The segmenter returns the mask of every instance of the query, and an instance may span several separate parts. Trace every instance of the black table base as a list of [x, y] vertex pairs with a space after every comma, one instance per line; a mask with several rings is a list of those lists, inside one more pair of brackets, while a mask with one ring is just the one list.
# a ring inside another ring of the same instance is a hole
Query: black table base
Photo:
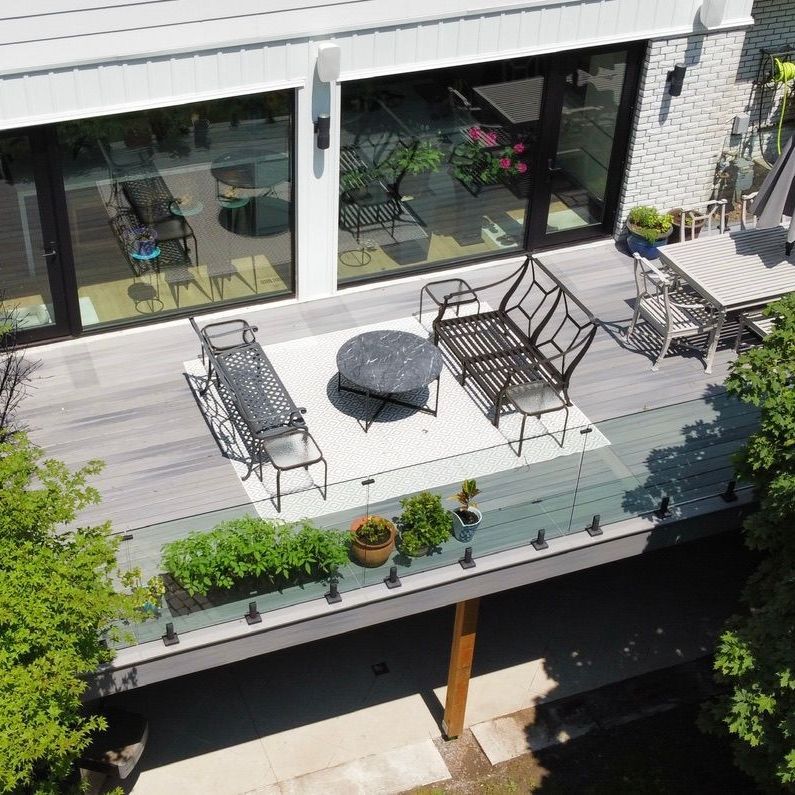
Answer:
[[[433, 408], [427, 405], [420, 405], [399, 399], [396, 395], [401, 393], [391, 393], [381, 394], [362, 389], [349, 383], [343, 383], [344, 377], [338, 372], [338, 392], [348, 392], [365, 396], [365, 420], [364, 429], [366, 433], [384, 408], [389, 404], [411, 409], [436, 417], [438, 413], [440, 376], [435, 379], [436, 387], [435, 403]], [[371, 399], [381, 404], [370, 414]]]

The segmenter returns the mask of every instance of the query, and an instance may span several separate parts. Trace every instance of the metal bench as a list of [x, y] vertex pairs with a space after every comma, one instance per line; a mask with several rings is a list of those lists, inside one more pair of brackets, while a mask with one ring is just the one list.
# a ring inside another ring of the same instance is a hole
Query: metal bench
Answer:
[[192, 317], [190, 322], [201, 341], [203, 361], [207, 368], [207, 380], [200, 392], [204, 396], [213, 379], [232, 420], [245, 435], [244, 439], [251, 451], [246, 480], [258, 462], [261, 480], [263, 454], [267, 454], [277, 471], [277, 510], [281, 511], [280, 472], [317, 463], [324, 463], [324, 485], [321, 493], [326, 499], [328, 467], [322, 452], [309, 432], [303, 415], [307, 410], [296, 405], [255, 337], [257, 329], [240, 319], [212, 323], [200, 328]]
[[[560, 445], [564, 445], [570, 405], [569, 386], [572, 373], [587, 351], [597, 331], [597, 320], [562, 284], [530, 255], [514, 273], [503, 279], [476, 289], [462, 280], [463, 288], [443, 297], [433, 324], [434, 343], [443, 343], [460, 365], [462, 386], [470, 377], [494, 405], [493, 424], [498, 427], [505, 403], [512, 404], [523, 416], [518, 452], [520, 456], [526, 418], [563, 408], [566, 413]], [[483, 309], [486, 299], [484, 292], [501, 285], [507, 286], [497, 309]], [[458, 310], [465, 303], [475, 303], [476, 311], [465, 315], [454, 314], [448, 310]], [[422, 289], [426, 293], [438, 283], [431, 283]]]

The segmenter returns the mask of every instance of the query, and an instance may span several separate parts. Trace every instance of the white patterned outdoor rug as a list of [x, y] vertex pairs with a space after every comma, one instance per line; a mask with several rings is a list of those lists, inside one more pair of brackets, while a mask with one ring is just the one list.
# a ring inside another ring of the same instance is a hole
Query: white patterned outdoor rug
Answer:
[[[366, 434], [363, 429], [364, 401], [360, 395], [337, 391], [336, 355], [341, 345], [354, 336], [369, 330], [388, 329], [408, 331], [426, 338], [427, 332], [413, 317], [270, 345], [260, 343], [296, 404], [307, 408], [306, 423], [329, 464], [328, 500], [324, 501], [316, 484], [322, 485], [323, 464], [282, 473], [282, 513], [275, 512], [276, 470], [264, 462], [262, 483], [255, 472], [242, 483], [257, 512], [263, 517], [279, 517], [290, 520], [323, 515], [365, 505], [365, 490], [360, 481], [370, 477], [375, 481], [370, 488], [370, 503], [521, 467], [573, 453], [605, 446], [610, 443], [598, 429], [584, 436], [577, 431], [590, 422], [578, 408], [571, 406], [564, 449], [559, 444], [564, 415], [563, 410], [527, 420], [522, 458], [515, 453], [522, 416], [514, 413], [502, 417], [499, 430], [492, 425], [482, 398], [460, 385], [447, 357], [440, 381], [438, 417], [387, 404]], [[207, 376], [199, 358], [185, 363], [185, 372], [207, 421], [241, 480], [247, 472], [249, 455], [243, 439], [229, 417], [214, 384], [203, 397], [198, 394]], [[435, 386], [411, 396], [411, 401], [426, 399], [432, 406]]]

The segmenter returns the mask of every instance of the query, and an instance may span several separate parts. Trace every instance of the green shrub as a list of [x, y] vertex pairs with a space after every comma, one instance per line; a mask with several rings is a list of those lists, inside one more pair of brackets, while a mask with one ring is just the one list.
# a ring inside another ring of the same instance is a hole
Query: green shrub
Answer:
[[635, 227], [632, 232], [653, 243], [662, 237], [672, 229], [673, 217], [670, 213], [662, 213], [652, 206], [636, 206], [630, 210], [627, 221]]
[[450, 538], [452, 527], [452, 518], [449, 512], [443, 507], [440, 496], [426, 491], [401, 500], [402, 513], [397, 523], [401, 533], [401, 549], [409, 555], [417, 555], [425, 547], [432, 549], [439, 546]]
[[239, 581], [249, 578], [262, 579], [274, 586], [292, 584], [304, 577], [322, 579], [347, 562], [347, 539], [345, 534], [335, 530], [320, 529], [309, 523], [298, 525], [249, 516], [221, 523], [211, 531], [191, 533], [188, 537], [171, 542], [163, 547], [163, 568], [192, 595], [197, 594], [206, 595], [211, 588], [230, 589]]
[[392, 523], [388, 520], [379, 516], [369, 516], [351, 536], [366, 544], [376, 545], [387, 541], [390, 536]]

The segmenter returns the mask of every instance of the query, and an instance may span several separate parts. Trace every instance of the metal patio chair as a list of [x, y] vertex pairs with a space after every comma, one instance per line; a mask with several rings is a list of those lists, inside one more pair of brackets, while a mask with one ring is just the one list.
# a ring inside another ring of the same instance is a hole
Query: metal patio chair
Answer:
[[[699, 301], [693, 293], [678, 289], [670, 276], [636, 253], [634, 259], [634, 271], [637, 294], [634, 314], [626, 333], [626, 339], [630, 341], [640, 316], [663, 338], [662, 348], [651, 370], [656, 371], [674, 340], [709, 333], [706, 351], [710, 350], [718, 328], [716, 310], [704, 301]], [[707, 369], [711, 367], [712, 361], [706, 361]]]

